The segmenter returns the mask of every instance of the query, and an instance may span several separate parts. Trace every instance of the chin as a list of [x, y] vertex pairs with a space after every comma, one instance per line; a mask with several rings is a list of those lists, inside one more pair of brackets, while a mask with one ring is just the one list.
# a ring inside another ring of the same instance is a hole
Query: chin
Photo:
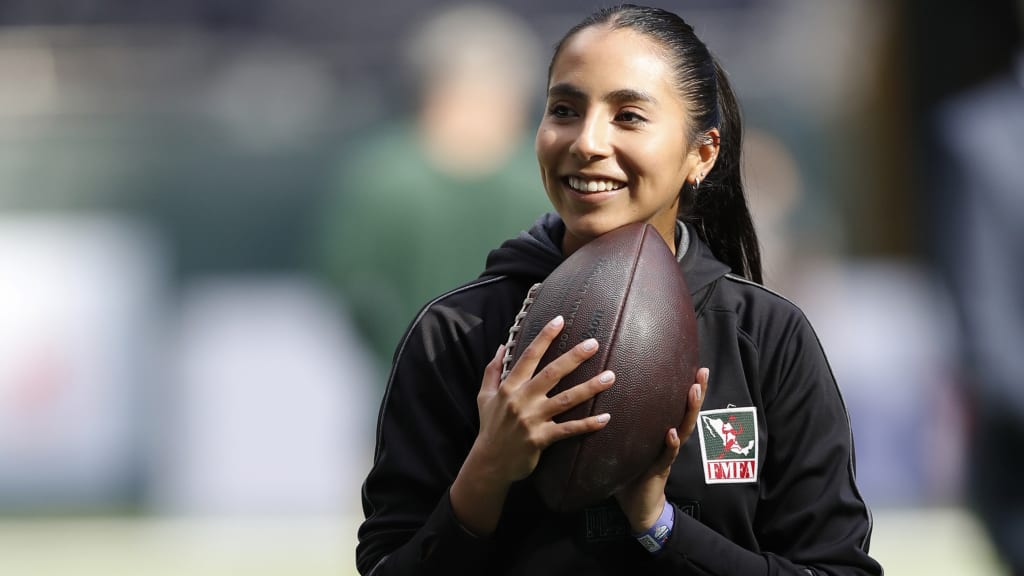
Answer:
[[576, 239], [582, 245], [599, 236], [632, 222], [630, 219], [618, 217], [604, 217], [594, 214], [588, 215], [561, 215], [566, 227], [566, 233]]

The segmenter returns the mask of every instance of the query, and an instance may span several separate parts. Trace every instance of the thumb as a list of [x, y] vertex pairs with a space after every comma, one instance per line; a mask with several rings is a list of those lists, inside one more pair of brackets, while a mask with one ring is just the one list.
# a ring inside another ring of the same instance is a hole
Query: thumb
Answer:
[[648, 470], [648, 477], [668, 476], [672, 465], [677, 457], [681, 446], [681, 442], [676, 428], [671, 428], [666, 435], [666, 439], [665, 446], [655, 462]]

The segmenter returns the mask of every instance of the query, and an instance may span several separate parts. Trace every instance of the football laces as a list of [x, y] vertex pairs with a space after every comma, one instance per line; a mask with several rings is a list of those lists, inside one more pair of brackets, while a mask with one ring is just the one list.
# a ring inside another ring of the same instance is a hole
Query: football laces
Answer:
[[501, 381], [505, 380], [511, 370], [516, 346], [518, 343], [518, 336], [522, 327], [521, 325], [535, 299], [537, 294], [543, 283], [535, 283], [529, 290], [523, 301], [520, 311], [516, 314], [513, 325], [509, 329], [509, 334], [502, 363], [502, 368]]

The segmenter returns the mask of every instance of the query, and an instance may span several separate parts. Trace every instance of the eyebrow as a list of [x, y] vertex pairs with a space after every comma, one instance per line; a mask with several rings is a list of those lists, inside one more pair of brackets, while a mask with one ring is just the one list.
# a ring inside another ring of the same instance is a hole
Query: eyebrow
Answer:
[[[647, 92], [633, 89], [619, 89], [608, 93], [601, 97], [603, 101], [620, 104], [626, 102], [647, 102], [653, 104], [658, 104], [657, 99]], [[584, 91], [572, 84], [566, 83], [558, 83], [550, 87], [548, 91], [548, 96], [565, 97], [577, 99], [586, 99], [587, 95]]]

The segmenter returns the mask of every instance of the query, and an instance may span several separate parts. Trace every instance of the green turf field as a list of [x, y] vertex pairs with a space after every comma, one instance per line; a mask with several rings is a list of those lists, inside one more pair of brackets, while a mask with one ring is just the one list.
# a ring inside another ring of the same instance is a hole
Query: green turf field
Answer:
[[[278, 576], [354, 576], [354, 542], [358, 519], [306, 518], [159, 519], [119, 518], [49, 519], [0, 520], [0, 574], [23, 576], [172, 576]], [[900, 510], [876, 510], [872, 553], [882, 562], [888, 575], [905, 576], [951, 574], [977, 576], [1000, 576], [1004, 575], [979, 527], [971, 516], [958, 509]]]

